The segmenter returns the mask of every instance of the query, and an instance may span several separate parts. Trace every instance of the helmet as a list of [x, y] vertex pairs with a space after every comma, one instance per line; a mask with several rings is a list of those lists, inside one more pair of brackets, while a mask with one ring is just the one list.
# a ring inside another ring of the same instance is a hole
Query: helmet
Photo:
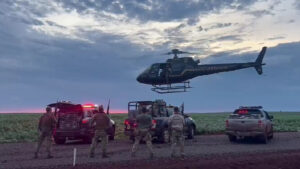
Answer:
[[103, 113], [104, 111], [103, 105], [100, 105], [98, 109], [100, 113]]
[[93, 110], [92, 113], [95, 114], [99, 112], [98, 110]]
[[146, 107], [143, 107], [142, 109], [142, 113], [146, 113], [148, 111]]
[[179, 108], [177, 107], [174, 108], [174, 113], [178, 113], [179, 112]]
[[51, 110], [52, 110], [50, 106], [47, 106], [46, 108], [46, 112], [51, 112]]

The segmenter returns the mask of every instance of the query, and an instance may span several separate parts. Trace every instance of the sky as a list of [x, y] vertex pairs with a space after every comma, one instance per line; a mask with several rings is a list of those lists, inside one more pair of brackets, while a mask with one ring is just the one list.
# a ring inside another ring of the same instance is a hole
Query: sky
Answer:
[[[116, 112], [127, 111], [127, 102], [135, 100], [146, 100], [165, 99], [169, 104], [178, 105], [184, 102], [186, 112], [219, 112], [230, 111], [242, 105], [262, 105], [266, 110], [279, 111], [300, 111], [299, 97], [300, 91], [300, 30], [300, 1], [296, 0], [174, 0], [170, 1], [152, 0], [76, 0], [72, 1], [56, 0], [0, 0], [0, 112], [41, 112], [47, 104], [62, 100], [67, 100], [76, 103], [94, 103], [106, 105], [109, 99], [111, 100], [111, 109]], [[163, 95], [151, 92], [151, 86], [138, 83], [135, 77], [153, 63], [164, 62], [169, 56], [161, 55], [175, 48], [200, 54], [191, 56], [201, 60], [201, 64], [244, 62], [254, 61], [263, 46], [268, 47], [265, 59], [264, 74], [260, 76], [252, 68], [231, 72], [198, 77], [191, 80], [191, 87], [190, 92]]]

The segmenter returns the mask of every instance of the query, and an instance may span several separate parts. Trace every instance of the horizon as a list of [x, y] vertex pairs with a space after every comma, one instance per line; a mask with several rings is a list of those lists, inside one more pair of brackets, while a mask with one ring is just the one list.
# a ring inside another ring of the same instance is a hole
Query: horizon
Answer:
[[[2, 112], [1, 110], [0, 114], [42, 114], [46, 112], [40, 111], [34, 111], [36, 112], [30, 111], [32, 112], [28, 111], [12, 111]], [[202, 112], [193, 111], [189, 112], [184, 112], [187, 114], [213, 114], [226, 113], [230, 113], [234, 111], [235, 110], [230, 110], [232, 111], [220, 111]], [[299, 111], [289, 111], [281, 110], [277, 111], [273, 110], [266, 110], [267, 112], [276, 113], [300, 113], [300, 109]], [[127, 109], [126, 111], [118, 110], [111, 110], [113, 111], [109, 113], [112, 114], [126, 114], [128, 113]]]

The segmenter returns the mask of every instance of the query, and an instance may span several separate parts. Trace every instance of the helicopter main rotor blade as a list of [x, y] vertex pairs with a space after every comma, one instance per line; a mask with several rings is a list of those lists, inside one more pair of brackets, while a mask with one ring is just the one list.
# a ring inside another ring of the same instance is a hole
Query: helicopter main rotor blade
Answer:
[[182, 51], [175, 49], [174, 49], [170, 52], [164, 53], [161, 55], [168, 55], [175, 54], [173, 55], [180, 54], [196, 54], [196, 55], [200, 53], [194, 53], [190, 52]]
[[163, 55], [170, 55], [175, 53], [172, 52], [168, 52], [166, 53], [161, 54]]
[[179, 51], [180, 53], [178, 54], [200, 54], [198, 53], [188, 52], [184, 51]]

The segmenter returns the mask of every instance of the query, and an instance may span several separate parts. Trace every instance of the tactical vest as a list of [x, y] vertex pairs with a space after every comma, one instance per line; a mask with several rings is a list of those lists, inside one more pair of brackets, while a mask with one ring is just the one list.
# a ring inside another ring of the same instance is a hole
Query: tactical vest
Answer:
[[138, 115], [137, 120], [138, 125], [138, 129], [150, 129], [150, 128], [152, 124], [152, 119], [150, 115], [142, 114], [140, 115]]
[[54, 116], [50, 114], [44, 114], [40, 119], [40, 125], [41, 125], [40, 127], [42, 132], [48, 132], [52, 131], [55, 127], [55, 123], [56, 121]]
[[96, 123], [95, 128], [97, 130], [105, 130], [109, 128], [110, 119], [109, 118], [105, 113], [98, 113], [94, 115], [94, 122]]
[[169, 118], [171, 118], [171, 126], [170, 126], [172, 130], [183, 131], [184, 125], [184, 118], [180, 115], [175, 114]]

